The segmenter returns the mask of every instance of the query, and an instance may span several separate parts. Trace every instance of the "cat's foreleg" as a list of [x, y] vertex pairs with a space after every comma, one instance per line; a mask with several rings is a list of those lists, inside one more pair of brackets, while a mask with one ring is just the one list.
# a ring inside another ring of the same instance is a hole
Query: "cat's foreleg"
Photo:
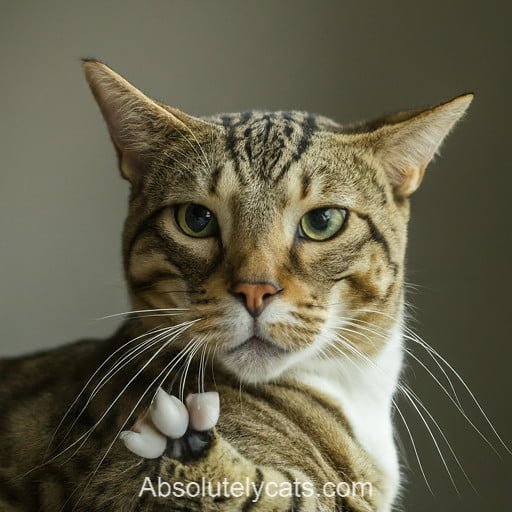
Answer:
[[[189, 395], [184, 403], [160, 389], [146, 416], [136, 422], [132, 431], [123, 432], [122, 439], [128, 449], [137, 455], [146, 459], [161, 458], [160, 477], [164, 480], [184, 484], [206, 482], [213, 491], [212, 495], [205, 494], [201, 499], [202, 505], [197, 509], [206, 510], [211, 503], [211, 510], [233, 511], [253, 509], [260, 511], [289, 511], [300, 505], [302, 511], [320, 510], [316, 494], [308, 491], [311, 483], [302, 472], [295, 469], [275, 468], [256, 465], [244, 457], [216, 431], [215, 426], [219, 418], [220, 406], [218, 393], [212, 392]], [[222, 500], [217, 494], [224, 482], [228, 482], [228, 487], [223, 487]], [[187, 506], [191, 511], [196, 508], [188, 501]], [[286, 491], [279, 493], [280, 488]]]

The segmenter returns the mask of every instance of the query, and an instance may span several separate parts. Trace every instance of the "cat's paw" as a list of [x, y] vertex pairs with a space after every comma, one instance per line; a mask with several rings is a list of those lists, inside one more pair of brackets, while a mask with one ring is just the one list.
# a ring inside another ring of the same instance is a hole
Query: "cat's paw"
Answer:
[[206, 450], [212, 438], [212, 430], [218, 421], [220, 409], [219, 396], [217, 392], [211, 392], [191, 394], [185, 399], [185, 404], [175, 397], [170, 395], [160, 388], [158, 391], [147, 415], [136, 421], [132, 430], [122, 432], [120, 437], [129, 450], [139, 456], [148, 459], [154, 459], [166, 454], [173, 458], [185, 461], [197, 458]]

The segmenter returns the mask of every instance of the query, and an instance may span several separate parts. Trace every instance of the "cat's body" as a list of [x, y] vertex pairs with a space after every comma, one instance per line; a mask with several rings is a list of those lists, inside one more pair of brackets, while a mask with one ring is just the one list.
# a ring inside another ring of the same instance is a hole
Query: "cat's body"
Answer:
[[[386, 494], [384, 475], [353, 437], [337, 401], [292, 379], [286, 380], [277, 385], [243, 386], [241, 392], [237, 381], [217, 369], [214, 382], [207, 378], [206, 386], [219, 391], [221, 398], [221, 415], [213, 444], [203, 457], [180, 463], [167, 456], [137, 465], [140, 460], [118, 441], [82, 495], [85, 483], [123, 424], [132, 408], [145, 390], [148, 381], [134, 382], [87, 442], [70, 461], [65, 462], [79, 446], [76, 445], [55, 461], [20, 479], [16, 477], [40, 465], [54, 430], [68, 406], [72, 403], [91, 373], [123, 338], [133, 335], [133, 331], [120, 330], [118, 340], [82, 342], [50, 352], [2, 364], [0, 368], [9, 385], [1, 384], [0, 409], [10, 413], [2, 418], [0, 510], [8, 512], [21, 510], [58, 511], [72, 492], [76, 491], [66, 510], [71, 510], [80, 497], [76, 510], [91, 511], [116, 510], [230, 510], [292, 510], [326, 510], [349, 510], [381, 510]], [[339, 496], [265, 498], [253, 503], [254, 495], [226, 501], [191, 498], [162, 498], [157, 500], [147, 491], [139, 498], [147, 476], [157, 489], [158, 476], [167, 482], [201, 481], [202, 476], [209, 481], [252, 482], [315, 482], [315, 492], [321, 492], [324, 482], [371, 483], [371, 497], [368, 487], [364, 490], [366, 496], [343, 497]], [[99, 396], [74, 428], [74, 433], [60, 448], [65, 447], [89, 429], [113, 400], [135, 370], [118, 375], [118, 383]], [[193, 392], [197, 386], [192, 367], [189, 388]], [[58, 435], [53, 443], [58, 446], [62, 438]], [[66, 432], [70, 422], [66, 422], [61, 431]], [[139, 409], [147, 406], [146, 399]], [[81, 410], [82, 401], [74, 414]]]
[[[426, 166], [442, 140], [472, 100], [468, 95], [431, 109], [390, 117], [369, 125], [345, 129], [325, 118], [300, 112], [252, 112], [197, 119], [149, 99], [100, 62], [85, 62], [87, 78], [109, 127], [118, 155], [122, 174], [132, 183], [130, 209], [124, 232], [124, 264], [134, 313], [111, 340], [81, 343], [26, 358], [0, 362], [0, 424], [4, 434], [0, 441], [0, 504], [7, 510], [59, 510], [67, 499], [68, 510], [176, 510], [313, 510], [390, 511], [399, 490], [399, 466], [393, 439], [392, 404], [402, 362], [403, 269], [410, 195], [419, 185]], [[159, 385], [181, 398], [188, 392], [218, 389], [222, 408], [216, 430], [198, 437], [187, 430], [187, 450], [176, 451], [176, 440], [162, 457], [144, 461], [127, 450], [116, 436], [132, 427], [136, 417], [143, 420]], [[168, 481], [233, 481], [314, 483], [314, 495], [214, 498], [154, 498], [147, 492], [138, 497], [146, 476], [156, 482], [159, 476]], [[328, 494], [324, 484], [370, 484], [371, 491]]]

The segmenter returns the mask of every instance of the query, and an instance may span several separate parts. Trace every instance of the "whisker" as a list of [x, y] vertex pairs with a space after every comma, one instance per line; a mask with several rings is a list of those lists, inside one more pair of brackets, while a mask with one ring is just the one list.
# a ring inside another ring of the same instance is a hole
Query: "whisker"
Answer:
[[[433, 441], [437, 451], [452, 483], [458, 495], [460, 495], [459, 491], [454, 480], [451, 472], [447, 464], [441, 449], [436, 438], [431, 429], [422, 412], [418, 408], [415, 402], [409, 396], [407, 389], [399, 387], [409, 399], [411, 403], [420, 417]], [[362, 353], [347, 340], [342, 335], [337, 339], [342, 342], [344, 347], [347, 348], [360, 357], [365, 361], [374, 367], [382, 371], [376, 363]], [[463, 473], [467, 476], [464, 470]], [[450, 449], [452, 447], [448, 444]], [[456, 458], [457, 462], [458, 458]]]
[[[385, 330], [376, 325], [361, 319], [351, 319], [354, 321], [349, 323], [355, 327], [363, 329], [383, 338], [387, 338]], [[457, 402], [461, 409], [463, 408], [457, 393], [451, 380], [442, 365], [429, 353], [430, 356], [434, 361], [446, 379], [450, 387], [453, 394], [453, 397]], [[382, 333], [373, 330], [353, 323], [354, 322], [360, 322], [382, 331]], [[402, 334], [406, 339], [410, 339], [406, 332]]]
[[216, 353], [218, 348], [218, 345], [216, 344], [213, 349], [213, 353], [211, 363], [212, 375], [212, 379], [216, 390], [217, 388], [218, 390], [217, 385], [215, 378], [215, 369], [214, 365]]
[[116, 354], [130, 344], [145, 336], [151, 335], [155, 332], [163, 331], [168, 328], [158, 329], [156, 329], [148, 332], [134, 338], [125, 343], [117, 349], [110, 355], [98, 367], [86, 383], [75, 399], [69, 407], [60, 421], [55, 430], [50, 440], [45, 453], [44, 457], [45, 457], [52, 443], [60, 428], [69, 414], [85, 391], [94, 378], [98, 373], [107, 363]]
[[[465, 411], [460, 404], [460, 402], [455, 400], [446, 388], [425, 364], [411, 351], [404, 347], [404, 351], [411, 356], [414, 360], [418, 362], [422, 367], [434, 380], [439, 386], [446, 395], [455, 406], [458, 411], [462, 416], [471, 426], [475, 431], [499, 457], [499, 453], [491, 442], [487, 438], [477, 427], [473, 422], [468, 416]], [[370, 329], [365, 329], [367, 330], [374, 333], [374, 334], [383, 338], [387, 338], [384, 335]]]
[[466, 479], [476, 493], [477, 491], [462, 465], [454, 450], [443, 431], [436, 420], [418, 396], [410, 387], [405, 384], [399, 384], [398, 388], [403, 392], [402, 388], [405, 388], [407, 391], [409, 393], [425, 412], [434, 424], [444, 440], [457, 464], [460, 469], [464, 475]]
[[173, 326], [165, 329], [157, 335], [145, 341], [140, 345], [133, 348], [119, 359], [116, 362], [100, 380], [92, 391], [87, 401], [73, 422], [68, 429], [66, 434], [57, 448], [63, 444], [77, 422], [93, 399], [106, 384], [120, 371], [143, 353], [159, 343], [162, 338], [176, 330]]
[[419, 468], [428, 489], [431, 494], [434, 495], [434, 493], [427, 478], [422, 464], [419, 455], [412, 433], [408, 424], [405, 418], [398, 405], [394, 399], [392, 399], [392, 403], [398, 412], [401, 419], [406, 429], [412, 445], [416, 458]]
[[[208, 361], [209, 356], [210, 358], [210, 354], [214, 353], [214, 347], [209, 346], [205, 364], [205, 368], [204, 373], [205, 371], [205, 377], [208, 367], [207, 368]], [[203, 382], [203, 391], [205, 391], [205, 385]], [[213, 365], [212, 363], [212, 367], [213, 369]], [[213, 355], [212, 356], [213, 358]]]
[[205, 388], [205, 381], [207, 365], [209, 356], [211, 351], [211, 347], [206, 344], [205, 345], [205, 357], [202, 368], [201, 381], [201, 390], [200, 392], [204, 393], [206, 389]]
[[434, 355], [448, 367], [463, 386], [466, 390], [491, 429], [501, 444], [508, 453], [512, 455], [512, 451], [510, 450], [508, 446], [503, 440], [497, 431], [473, 393], [462, 377], [459, 374], [446, 359], [445, 359], [435, 350], [431, 347], [425, 342], [421, 342], [416, 338], [415, 341], [426, 350]]
[[82, 436], [65, 450], [66, 451], [72, 446], [85, 437], [81, 444], [68, 460], [74, 457], [89, 438], [91, 434], [121, 397], [130, 385], [165, 348], [181, 334], [193, 324], [200, 320], [196, 320], [189, 322], [177, 332], [172, 334], [171, 338], [162, 344], [162, 345], [149, 359], [135, 375], [131, 378], [111, 404], [95, 424]]
[[190, 365], [195, 355], [200, 348], [203, 340], [202, 340], [198, 342], [197, 341], [196, 345], [189, 355], [185, 368], [185, 370], [180, 381], [180, 400], [184, 403], [184, 395], [186, 383], [186, 380], [188, 373]]
[[[194, 346], [190, 341], [183, 350], [167, 364], [157, 376], [148, 386], [145, 391], [139, 399], [120, 428], [96, 467], [92, 474], [88, 479], [84, 490], [76, 502], [72, 510], [73, 512], [82, 498], [86, 489], [94, 477], [116, 441], [135, 411], [151, 388], [157, 381], [163, 373], [167, 371], [170, 366], [175, 365], [181, 360], [190, 348]], [[164, 380], [161, 380], [157, 389], [163, 385]], [[59, 512], [62, 511], [67, 502], [66, 502]], [[172, 371], [172, 369], [168, 371]]]
[[460, 407], [458, 403], [454, 400], [445, 387], [422, 361], [411, 351], [407, 349], [404, 349], [409, 356], [410, 356], [421, 365], [440, 387], [450, 400], [455, 406], [458, 411], [471, 426], [475, 431], [486, 443], [499, 457], [500, 455], [497, 450], [494, 446], [480, 430], [476, 426], [473, 422], [467, 415], [464, 409]]
[[201, 319], [197, 319], [189, 322], [177, 332], [173, 334], [171, 338], [164, 343], [132, 378], [127, 383], [115, 399], [102, 415], [97, 422], [76, 440], [61, 451], [40, 465], [35, 467], [18, 477], [19, 478], [25, 477], [32, 472], [45, 466], [52, 462], [65, 453], [78, 443], [82, 442], [78, 448], [65, 462], [67, 462], [74, 457], [89, 438], [92, 433], [101, 422], [130, 385], [147, 367], [158, 355], [163, 350], [183, 332]]
[[[434, 493], [425, 472], [414, 438], [405, 417], [394, 398], [391, 398], [391, 402], [398, 412], [401, 419], [406, 429], [411, 442], [420, 471], [427, 487], [430, 493], [434, 496]], [[338, 347], [331, 345], [331, 346], [353, 365], [364, 377], [365, 372], [357, 363]]]
[[[191, 346], [191, 350], [197, 345], [198, 339], [200, 344], [204, 337], [199, 338], [195, 337], [194, 338], [188, 342]], [[165, 382], [169, 376], [171, 371], [175, 368], [173, 366], [165, 375], [163, 379], [162, 378], [162, 382]], [[174, 385], [175, 381], [179, 373], [179, 371], [178, 371], [173, 379], [171, 386], [171, 392]], [[152, 400], [156, 397], [156, 391], [155, 394]]]
[[144, 313], [153, 313], [161, 311], [187, 311], [190, 309], [184, 308], [153, 308], [155, 309], [136, 310], [128, 311], [114, 314], [96, 318], [96, 320], [102, 320], [122, 316], [133, 314]]
[[184, 313], [185, 312], [178, 312], [176, 313], [168, 313], [148, 314], [144, 315], [136, 314], [138, 315], [129, 316], [125, 318], [126, 321], [143, 319], [144, 318], [158, 317], [165, 318], [169, 317], [178, 316]]
[[[360, 336], [365, 338], [369, 343], [373, 345], [374, 343], [374, 341], [368, 336], [362, 333], [352, 329], [347, 328], [347, 327], [342, 326], [337, 329], [341, 330], [346, 331]], [[354, 325], [349, 322], [345, 322], [349, 325]]]
[[203, 349], [201, 353], [198, 371], [197, 378], [198, 389], [198, 393], [202, 393], [201, 381], [203, 377], [203, 382], [204, 382], [203, 371], [204, 359], [207, 347], [207, 344], [204, 344]]
[[[443, 455], [442, 451], [439, 446], [438, 442], [431, 429], [422, 412], [417, 406], [415, 402], [411, 397], [408, 391], [405, 387], [399, 387], [399, 388], [409, 400], [420, 417], [432, 439], [433, 442], [440, 457], [444, 467], [447, 472], [451, 482], [458, 495], [460, 496], [460, 493], [449, 468]], [[465, 474], [464, 469], [463, 472]]]
[[[441, 355], [414, 331], [406, 326], [404, 326], [405, 333], [409, 340], [414, 342], [423, 347], [426, 351], [431, 353], [434, 356], [448, 368], [461, 384], [469, 395], [490, 428], [500, 443], [507, 452], [512, 455], [512, 452], [508, 446], [504, 441], [488, 417], [483, 408], [466, 382], [447, 360]], [[383, 312], [377, 310], [365, 308], [362, 308], [358, 311], [380, 314], [388, 318], [393, 319], [393, 317]]]

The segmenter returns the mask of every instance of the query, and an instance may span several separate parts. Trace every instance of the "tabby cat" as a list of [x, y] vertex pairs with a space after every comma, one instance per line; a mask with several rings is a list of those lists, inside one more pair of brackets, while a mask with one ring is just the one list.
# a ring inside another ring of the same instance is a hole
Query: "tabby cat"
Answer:
[[[130, 511], [134, 510], [275, 511], [391, 511], [399, 493], [400, 471], [393, 437], [392, 407], [402, 362], [404, 258], [410, 195], [419, 187], [426, 167], [446, 135], [469, 107], [471, 93], [431, 108], [404, 112], [366, 124], [344, 127], [325, 117], [302, 112], [243, 112], [198, 119], [150, 98], [98, 60], [84, 60], [85, 75], [106, 122], [117, 154], [121, 173], [132, 186], [123, 237], [124, 270], [133, 309], [111, 339], [81, 341], [54, 350], [0, 361], [0, 510], [5, 511]], [[158, 482], [212, 485], [223, 481], [244, 483], [243, 493], [168, 496], [157, 492]]]

